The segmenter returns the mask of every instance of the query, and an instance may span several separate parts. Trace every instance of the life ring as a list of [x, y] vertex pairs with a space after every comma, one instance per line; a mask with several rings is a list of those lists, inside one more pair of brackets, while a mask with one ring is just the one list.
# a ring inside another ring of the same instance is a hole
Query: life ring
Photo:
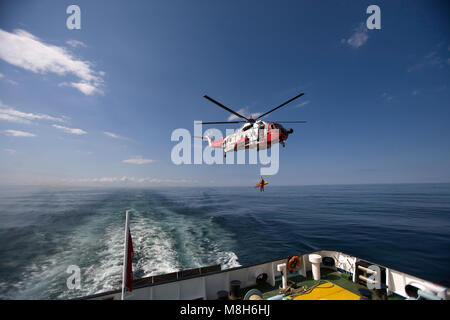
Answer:
[[288, 260], [287, 267], [288, 271], [291, 272], [298, 270], [301, 265], [301, 260], [299, 256], [293, 256]]

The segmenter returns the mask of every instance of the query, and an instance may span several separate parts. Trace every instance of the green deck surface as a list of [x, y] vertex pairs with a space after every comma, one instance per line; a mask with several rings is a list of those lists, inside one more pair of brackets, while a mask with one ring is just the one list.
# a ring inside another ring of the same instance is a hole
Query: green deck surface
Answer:
[[[368, 288], [358, 283], [354, 283], [351, 278], [347, 275], [339, 272], [324, 268], [321, 268], [321, 280], [326, 280], [343, 288], [359, 296], [360, 294], [358, 289], [363, 288], [367, 289]], [[268, 283], [258, 285], [244, 289], [242, 295], [243, 297], [247, 291], [254, 288], [260, 290], [263, 294], [263, 298], [267, 299], [276, 295], [280, 294], [279, 289], [281, 285], [281, 279], [276, 281], [274, 288]], [[294, 287], [299, 288], [305, 286], [309, 288], [320, 281], [313, 280], [311, 272], [308, 272], [306, 278], [300, 275], [288, 277], [288, 282], [292, 281], [296, 283]], [[389, 296], [387, 300], [397, 300], [402, 298], [398, 296]], [[375, 292], [372, 290], [372, 299], [375, 300], [377, 299]]]

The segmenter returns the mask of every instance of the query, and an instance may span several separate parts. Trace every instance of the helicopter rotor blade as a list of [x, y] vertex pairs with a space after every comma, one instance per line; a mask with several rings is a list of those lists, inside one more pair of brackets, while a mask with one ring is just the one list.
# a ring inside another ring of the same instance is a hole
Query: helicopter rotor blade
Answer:
[[270, 122], [279, 123], [305, 123], [308, 121], [272, 121]]
[[225, 106], [219, 102], [213, 99], [205, 94], [203, 97], [214, 103], [222, 108], [235, 115], [239, 117], [247, 120], [248, 122], [249, 120], [249, 119], [245, 117], [231, 109]]
[[304, 95], [304, 93], [300, 93], [300, 94], [276, 107], [261, 115], [255, 119], [255, 120], [259, 119], [272, 112], [282, 107], [287, 104]]
[[199, 121], [194, 124], [222, 124], [239, 123], [244, 123], [247, 121], [226, 121], [210, 122], [203, 122]]

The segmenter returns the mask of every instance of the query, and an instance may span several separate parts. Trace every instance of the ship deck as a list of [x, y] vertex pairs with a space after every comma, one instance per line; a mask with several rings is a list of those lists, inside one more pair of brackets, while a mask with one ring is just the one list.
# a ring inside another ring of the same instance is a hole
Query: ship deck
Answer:
[[[287, 292], [280, 290], [283, 274], [281, 270], [286, 267], [286, 258], [277, 259], [251, 265], [243, 266], [222, 270], [220, 265], [197, 268], [137, 279], [133, 280], [133, 292], [123, 297], [119, 289], [78, 298], [76, 299], [127, 300], [199, 300], [248, 299], [255, 294], [259, 296], [258, 300], [292, 300], [401, 300], [405, 299], [428, 300], [448, 300], [448, 289], [439, 285], [399, 271], [337, 251], [327, 250], [322, 250], [301, 255], [302, 262], [300, 267], [297, 271], [287, 274], [288, 286], [291, 290]], [[320, 281], [314, 280], [312, 275], [313, 265], [309, 261], [308, 256], [313, 254], [320, 255], [327, 262], [320, 265]], [[367, 285], [373, 283], [383, 288], [378, 290], [368, 290]], [[353, 278], [359, 279], [353, 283]], [[375, 278], [369, 275], [374, 274]]]
[[[290, 297], [294, 300], [360, 300], [361, 294], [359, 289], [363, 289], [368, 290], [367, 287], [358, 283], [354, 283], [348, 275], [343, 273], [325, 268], [321, 268], [321, 280], [319, 281], [313, 280], [311, 271], [307, 272], [306, 277], [299, 275], [288, 277], [288, 285], [292, 287], [294, 290], [304, 286], [308, 289], [313, 288], [312, 290], [308, 290], [304, 293], [299, 295], [292, 295], [286, 294], [286, 297]], [[276, 280], [274, 288], [269, 283], [260, 284], [242, 289], [242, 297], [251, 289], [258, 289], [263, 295], [264, 300], [280, 295], [281, 278]], [[392, 295], [387, 297], [388, 300], [398, 300], [405, 299], [397, 295]], [[379, 299], [376, 294], [375, 290], [369, 290], [372, 294], [371, 299], [375, 300]]]

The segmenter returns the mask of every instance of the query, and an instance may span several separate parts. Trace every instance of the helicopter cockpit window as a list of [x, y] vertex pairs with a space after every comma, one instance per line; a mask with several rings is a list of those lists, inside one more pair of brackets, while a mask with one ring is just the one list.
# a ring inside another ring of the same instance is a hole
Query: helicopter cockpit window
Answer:
[[252, 125], [246, 125], [248, 126], [244, 126], [242, 130], [245, 131], [246, 131], [252, 127]]
[[259, 129], [264, 129], [265, 127], [264, 123], [260, 123], [258, 126]]

